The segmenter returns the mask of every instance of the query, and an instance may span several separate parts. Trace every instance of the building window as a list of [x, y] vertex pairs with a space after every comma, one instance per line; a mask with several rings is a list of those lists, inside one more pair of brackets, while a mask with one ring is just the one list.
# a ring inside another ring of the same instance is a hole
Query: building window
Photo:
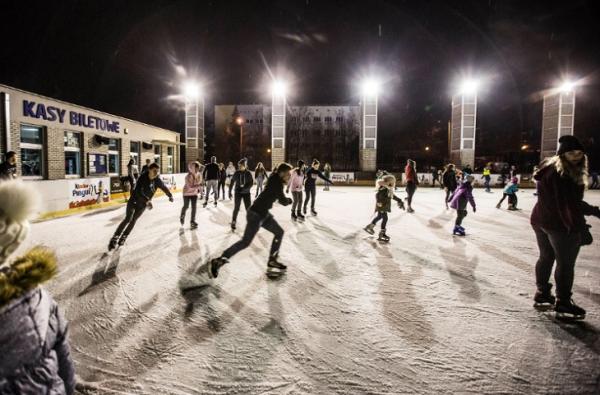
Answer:
[[81, 176], [81, 137], [80, 133], [74, 132], [65, 131], [64, 134], [65, 167], [65, 177], [77, 177]]
[[327, 115], [324, 119], [325, 122], [327, 123], [331, 123], [332, 121], [332, 117], [328, 116]]
[[117, 139], [111, 138], [109, 139], [108, 154], [108, 170], [109, 174], [114, 175], [118, 175], [120, 167], [119, 145], [120, 141]]
[[304, 122], [310, 122], [310, 120], [311, 120], [309, 116], [305, 116], [304, 118]]
[[23, 177], [42, 178], [44, 173], [43, 162], [43, 128], [38, 126], [25, 125], [21, 125], [20, 130], [20, 138], [22, 173]]
[[134, 159], [135, 165], [139, 165], [140, 146], [140, 142], [131, 141], [130, 144], [130, 155], [131, 159]]
[[157, 163], [159, 166], [160, 168], [161, 158], [161, 146], [156, 144], [154, 146], [154, 163]]
[[167, 173], [173, 173], [173, 169], [174, 159], [173, 160], [174, 148], [172, 147], [167, 147]]
[[345, 120], [344, 119], [342, 116], [337, 116], [336, 118], [336, 122], [341, 123]]
[[317, 116], [316, 116], [314, 117], [313, 118], [313, 122], [319, 122], [321, 121], [321, 117]]

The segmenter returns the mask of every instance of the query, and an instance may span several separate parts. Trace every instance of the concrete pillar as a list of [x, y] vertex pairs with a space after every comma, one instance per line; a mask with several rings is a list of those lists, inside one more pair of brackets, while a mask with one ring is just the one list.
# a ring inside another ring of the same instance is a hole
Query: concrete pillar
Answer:
[[359, 160], [360, 170], [372, 172], [377, 170], [377, 137], [378, 115], [377, 107], [378, 103], [378, 99], [376, 94], [370, 95], [364, 94], [361, 103], [361, 124], [360, 137]]
[[185, 160], [189, 162], [197, 160], [203, 163], [204, 161], [204, 101], [201, 99], [188, 99], [185, 104], [185, 134], [186, 138], [185, 155]]
[[540, 159], [544, 159], [555, 155], [558, 148], [558, 140], [562, 135], [574, 135], [575, 90], [556, 92], [544, 96], [543, 103], [542, 137]]
[[450, 138], [450, 158], [451, 162], [460, 167], [462, 167], [468, 164], [474, 169], [475, 153], [476, 125], [477, 103], [477, 93], [462, 93], [452, 97], [452, 108]]
[[273, 168], [286, 160], [285, 144], [286, 132], [286, 110], [287, 104], [285, 95], [274, 93], [272, 97], [271, 126], [271, 138], [272, 142], [271, 147], [271, 163]]

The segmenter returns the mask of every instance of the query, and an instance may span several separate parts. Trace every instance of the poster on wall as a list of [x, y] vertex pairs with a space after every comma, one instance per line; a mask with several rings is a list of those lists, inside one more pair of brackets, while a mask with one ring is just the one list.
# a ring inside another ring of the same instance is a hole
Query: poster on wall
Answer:
[[110, 178], [110, 192], [111, 194], [124, 193], [126, 190], [125, 186], [122, 181], [121, 177], [117, 176], [115, 176]]
[[88, 153], [88, 174], [93, 175], [107, 174], [107, 154], [98, 154]]
[[81, 179], [69, 181], [69, 208], [77, 208], [110, 201], [109, 182], [110, 184], [109, 178], [96, 178], [94, 179]]

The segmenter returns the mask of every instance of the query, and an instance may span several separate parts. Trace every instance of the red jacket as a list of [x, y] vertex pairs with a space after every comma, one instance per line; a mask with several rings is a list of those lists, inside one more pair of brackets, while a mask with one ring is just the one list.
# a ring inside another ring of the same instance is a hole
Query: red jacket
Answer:
[[414, 170], [411, 166], [407, 165], [406, 164], [405, 171], [406, 180], [407, 182], [411, 181], [416, 183], [416, 178], [417, 178], [416, 174]]
[[554, 166], [547, 166], [539, 171], [534, 177], [537, 181], [538, 196], [538, 200], [532, 211], [531, 218], [531, 225], [543, 228], [550, 231], [567, 232], [580, 232], [586, 228], [585, 215], [594, 215], [600, 218], [600, 209], [590, 205], [583, 201], [584, 189], [584, 185], [577, 185], [571, 178], [560, 176]]

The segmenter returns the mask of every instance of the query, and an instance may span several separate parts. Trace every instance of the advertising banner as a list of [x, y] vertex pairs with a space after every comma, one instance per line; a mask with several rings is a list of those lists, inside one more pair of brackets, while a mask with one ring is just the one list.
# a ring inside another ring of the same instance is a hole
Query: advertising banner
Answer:
[[109, 178], [95, 178], [93, 179], [78, 179], [69, 181], [69, 208], [76, 208], [110, 201]]

